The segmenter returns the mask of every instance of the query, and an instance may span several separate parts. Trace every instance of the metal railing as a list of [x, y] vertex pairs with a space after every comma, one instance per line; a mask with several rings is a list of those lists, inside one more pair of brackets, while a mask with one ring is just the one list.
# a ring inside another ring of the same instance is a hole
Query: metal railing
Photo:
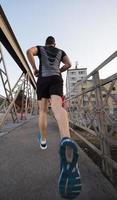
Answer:
[[[101, 79], [99, 74], [100, 70], [117, 57], [117, 51], [116, 51], [102, 63], [83, 80], [75, 84], [74, 90], [76, 95], [75, 96], [67, 95], [67, 98], [65, 102], [65, 107], [68, 112], [70, 122], [72, 127], [80, 127], [84, 132], [83, 134], [79, 133], [72, 128], [71, 127], [71, 131], [73, 132], [83, 141], [95, 152], [101, 157], [102, 163], [102, 170], [108, 177], [112, 181], [114, 181], [113, 171], [117, 171], [117, 156], [114, 155], [117, 154], [117, 73], [105, 79]], [[98, 144], [93, 144], [90, 139], [89, 133], [96, 140]]]
[[5, 123], [7, 118], [11, 115], [14, 122], [18, 122], [18, 118], [22, 119], [24, 118], [26, 119], [28, 114], [30, 113], [30, 115], [34, 112], [34, 108], [36, 104], [35, 91], [36, 93], [36, 82], [33, 75], [31, 70], [24, 55], [18, 42], [12, 29], [4, 12], [1, 6], [0, 7], [0, 41], [2, 44], [6, 49], [16, 63], [19, 68], [21, 69], [22, 73], [20, 77], [18, 79], [14, 87], [12, 88], [11, 89], [10, 83], [9, 76], [8, 78], [7, 68], [5, 64], [4, 59], [2, 52], [2, 50], [0, 47], [0, 65], [1, 63], [0, 70], [0, 75], [4, 90], [5, 94], [6, 94], [5, 98], [1, 104], [0, 107], [0, 128], [4, 126]]

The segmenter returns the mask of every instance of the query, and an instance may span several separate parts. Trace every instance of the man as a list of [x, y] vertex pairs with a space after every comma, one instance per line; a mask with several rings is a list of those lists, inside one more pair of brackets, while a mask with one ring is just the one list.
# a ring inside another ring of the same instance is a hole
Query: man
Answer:
[[[51, 107], [58, 124], [61, 139], [60, 146], [61, 171], [59, 182], [59, 189], [60, 193], [63, 198], [74, 198], [79, 194], [81, 189], [80, 176], [77, 164], [78, 156], [78, 150], [77, 145], [74, 141], [70, 139], [70, 135], [68, 118], [66, 110], [62, 106], [63, 86], [63, 81], [61, 73], [65, 71], [71, 67], [71, 63], [68, 57], [64, 51], [55, 47], [55, 41], [54, 37], [50, 36], [46, 39], [45, 46], [38, 46], [30, 48], [27, 52], [27, 56], [30, 63], [33, 69], [34, 75], [38, 76], [37, 85], [37, 94], [39, 109], [39, 128], [40, 132], [38, 136], [38, 140], [40, 144], [41, 149], [47, 149], [47, 132], [46, 134], [47, 122], [48, 100], [51, 99]], [[37, 68], [35, 62], [34, 56], [38, 56], [40, 62], [39, 71]], [[60, 68], [61, 61], [64, 65]]]

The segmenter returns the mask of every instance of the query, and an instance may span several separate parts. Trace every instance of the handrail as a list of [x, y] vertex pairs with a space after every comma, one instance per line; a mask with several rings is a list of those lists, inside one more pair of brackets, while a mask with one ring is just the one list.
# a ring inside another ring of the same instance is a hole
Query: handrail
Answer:
[[36, 89], [36, 83], [33, 75], [30, 68], [24, 55], [19, 44], [11, 27], [3, 10], [1, 6], [0, 7], [0, 40], [3, 45], [7, 50], [18, 65], [22, 71], [26, 74], [28, 72], [30, 79], [30, 81], [34, 89]]

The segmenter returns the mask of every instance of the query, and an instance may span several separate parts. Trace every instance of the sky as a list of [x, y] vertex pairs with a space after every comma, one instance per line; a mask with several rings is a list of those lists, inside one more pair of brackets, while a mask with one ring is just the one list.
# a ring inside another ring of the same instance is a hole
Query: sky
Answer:
[[[87, 68], [87, 72], [88, 74], [92, 71], [108, 57], [117, 50], [117, 0], [51, 0], [19, 0], [0, 0], [3, 9], [11, 26], [16, 37], [26, 57], [26, 50], [33, 46], [40, 45], [44, 45], [46, 38], [50, 35], [54, 36], [56, 40], [56, 46], [61, 49], [65, 51], [69, 57], [72, 63], [72, 68], [74, 68], [76, 60], [78, 63], [78, 68], [83, 67]], [[4, 57], [11, 85], [14, 85], [21, 72], [16, 64], [8, 54], [4, 48], [3, 49]], [[101, 78], [105, 78], [117, 72], [117, 57], [101, 71]], [[64, 85], [64, 94], [65, 92], [65, 88], [66, 72], [63, 73]], [[2, 92], [1, 81], [0, 83], [0, 89]], [[38, 66], [38, 62], [36, 58], [36, 62]]]

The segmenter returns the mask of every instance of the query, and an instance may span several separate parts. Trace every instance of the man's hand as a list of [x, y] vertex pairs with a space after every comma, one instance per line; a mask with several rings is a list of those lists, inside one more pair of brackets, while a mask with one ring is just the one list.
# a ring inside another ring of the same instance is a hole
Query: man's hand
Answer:
[[61, 73], [65, 71], [71, 67], [71, 63], [67, 55], [66, 54], [63, 58], [62, 62], [64, 63], [64, 66], [60, 68], [60, 71]]
[[35, 69], [33, 71], [35, 77], [38, 77], [39, 73], [39, 70]]

